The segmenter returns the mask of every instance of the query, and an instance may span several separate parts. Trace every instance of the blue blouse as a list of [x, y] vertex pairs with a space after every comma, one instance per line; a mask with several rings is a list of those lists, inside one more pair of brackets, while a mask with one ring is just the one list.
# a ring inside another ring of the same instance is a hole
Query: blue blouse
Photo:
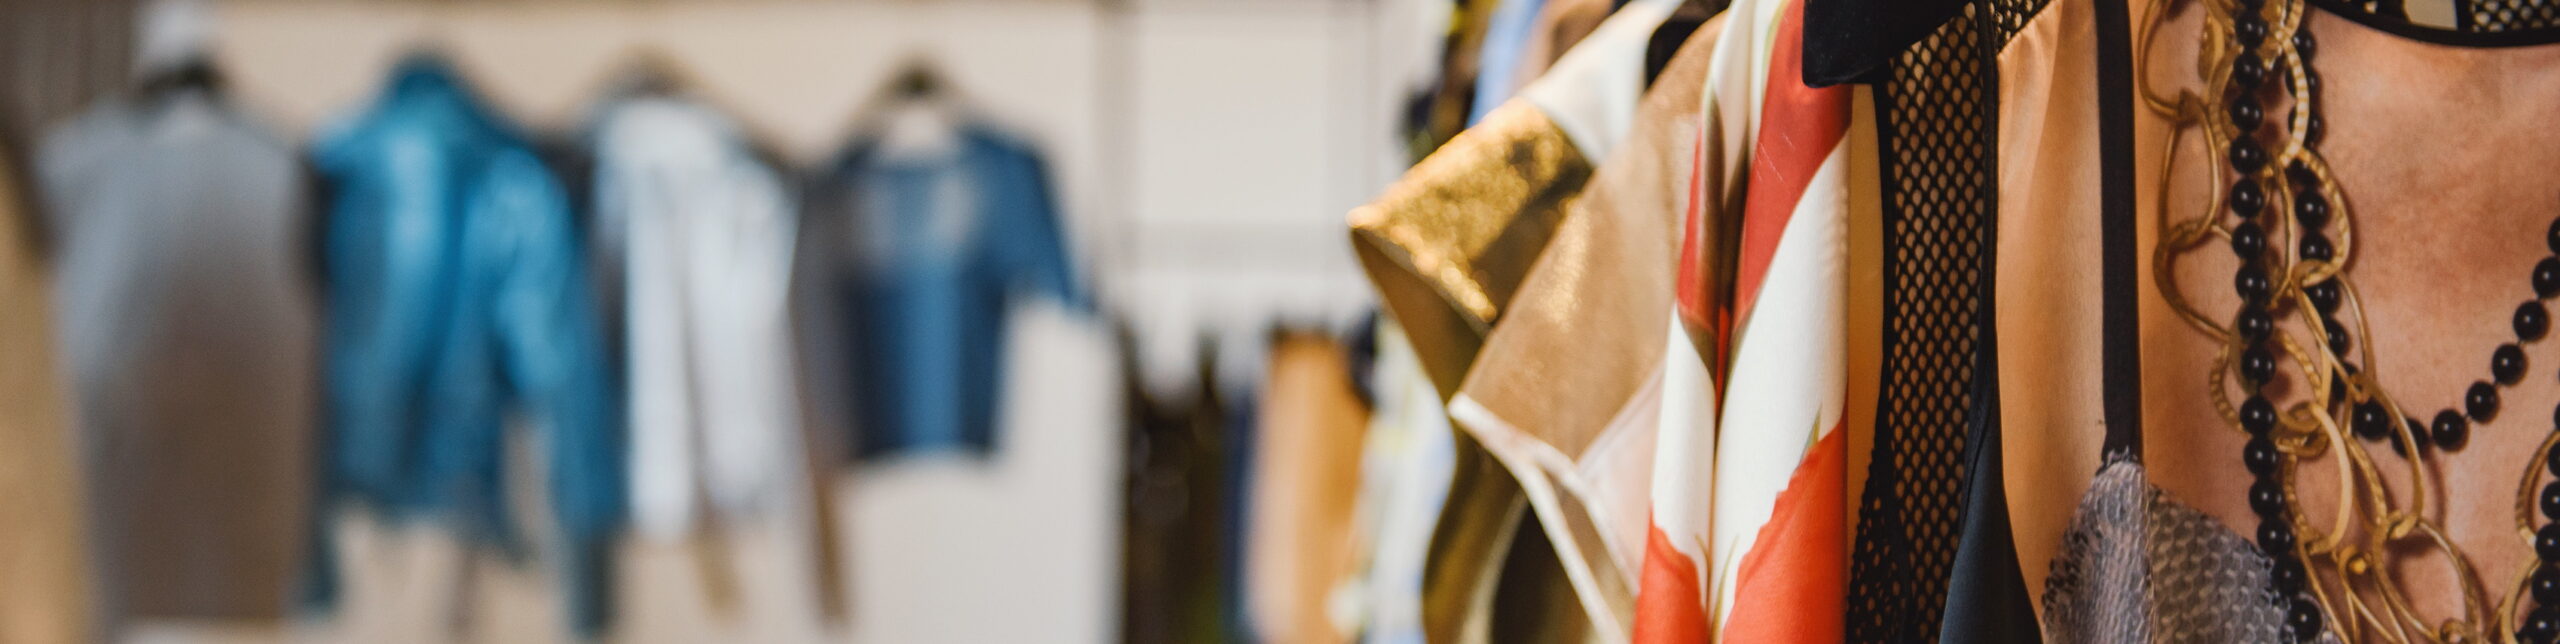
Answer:
[[819, 294], [844, 302], [843, 318], [857, 424], [856, 455], [868, 458], [907, 451], [957, 449], [982, 455], [993, 447], [1009, 306], [1023, 293], [1048, 294], [1078, 308], [1088, 306], [1070, 266], [1043, 164], [1031, 149], [982, 125], [959, 125], [950, 149], [928, 154], [885, 154], [873, 140], [860, 141], [809, 190], [810, 230], [803, 238], [821, 258]]

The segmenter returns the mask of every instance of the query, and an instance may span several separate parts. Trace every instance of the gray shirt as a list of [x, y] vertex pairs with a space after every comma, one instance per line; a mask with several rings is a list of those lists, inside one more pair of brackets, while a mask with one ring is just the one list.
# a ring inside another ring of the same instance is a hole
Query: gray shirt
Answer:
[[57, 303], [55, 333], [74, 399], [107, 616], [248, 619], [279, 617], [289, 605], [287, 591], [303, 552], [313, 452], [316, 324], [305, 175], [292, 150], [210, 93], [180, 89], [142, 105], [121, 97], [107, 100], [49, 133], [37, 158]]

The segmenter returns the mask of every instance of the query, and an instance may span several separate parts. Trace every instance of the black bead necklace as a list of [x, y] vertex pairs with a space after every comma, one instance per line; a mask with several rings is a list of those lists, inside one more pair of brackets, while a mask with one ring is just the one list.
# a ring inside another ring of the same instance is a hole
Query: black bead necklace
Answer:
[[[2267, 116], [2259, 98], [2271, 70], [2256, 53], [2269, 34], [2261, 0], [2236, 0], [2231, 34], [2242, 49], [2232, 62], [2226, 115], [2235, 132], [2225, 154], [2240, 178], [2230, 189], [2226, 207], [2241, 220], [2228, 230], [2230, 246], [2241, 262], [2232, 285], [2243, 302], [2232, 323], [2242, 347], [2234, 367], [2249, 394], [2237, 410], [2238, 422], [2251, 435], [2243, 450], [2243, 463], [2255, 479], [2249, 489], [2249, 505], [2259, 518], [2256, 542], [2270, 560], [2269, 581], [2287, 601], [2286, 627], [2299, 642], [2316, 640], [2325, 626], [2319, 603], [2309, 592], [2310, 575], [2300, 558], [2283, 480], [2284, 459], [2273, 438], [2279, 413], [2262, 392], [2278, 371], [2272, 343], [2279, 285], [2270, 275], [2268, 227], [2258, 219], [2268, 208], [2265, 169], [2271, 156], [2256, 137]], [[2489, 358], [2489, 378], [2469, 384], [2458, 409], [2443, 408], [2427, 424], [2406, 416], [2398, 419], [2406, 434], [2395, 431], [2393, 414], [2377, 392], [2358, 391], [2350, 401], [2344, 377], [2331, 377], [2326, 404], [2347, 418], [2353, 434], [2366, 441], [2385, 441], [2403, 456], [2430, 447], [2453, 452], [2466, 444], [2472, 425], [2490, 423], [2500, 412], [2500, 388], [2520, 384], [2529, 368], [2522, 344], [2539, 341], [2549, 333], [2549, 312], [2543, 300], [2560, 297], [2560, 221], [2552, 222], [2545, 239], [2553, 254], [2538, 261], [2531, 274], [2532, 295], [2517, 306], [2510, 320], [2516, 340], [2496, 347]], [[2534, 606], [2516, 628], [2517, 641], [2537, 643], [2560, 641], [2560, 449], [2552, 449], [2542, 464], [2553, 480], [2541, 488], [2537, 506], [2546, 521], [2534, 534], [2537, 562], [2525, 585]], [[2283, 168], [2285, 183], [2297, 189], [2289, 203], [2298, 231], [2295, 250], [2300, 261], [2332, 262], [2338, 250], [2325, 234], [2332, 215], [2324, 178], [2296, 159]], [[2336, 315], [2343, 303], [2342, 285], [2334, 273], [2299, 287], [2330, 353], [2348, 377], [2358, 374], [2358, 366], [2345, 360], [2355, 345]], [[2296, 30], [2289, 43], [2303, 64], [2295, 88], [2307, 118], [2299, 141], [2306, 149], [2316, 144], [2324, 129], [2316, 104], [2320, 82], [2308, 66], [2317, 44], [2307, 31]], [[2553, 410], [2554, 432], [2560, 432], [2560, 409]]]
[[[2553, 480], [2542, 487], [2536, 504], [2546, 523], [2536, 530], [2534, 541], [2536, 561], [2526, 586], [2534, 606], [2514, 633], [2519, 641], [2542, 644], [2560, 640], [2560, 449], [2547, 452], [2543, 466]], [[2560, 296], [2560, 221], [2555, 221], [2546, 232], [2546, 245], [2553, 254], [2538, 262], [2532, 273], [2533, 297], [2518, 305], [2513, 318], [2513, 329], [2520, 343], [2538, 341], [2549, 332], [2548, 313], [2542, 300]], [[2492, 377], [2503, 386], [2520, 382], [2526, 367], [2521, 349], [2516, 342], [2500, 346], [2492, 356]], [[2554, 432], [2560, 432], [2560, 407], [2553, 412]], [[2475, 382], [2471, 398], [2476, 402], [2483, 385]], [[2494, 414], [2494, 389], [2488, 402]]]
[[[2236, 368], [2249, 395], [2237, 410], [2239, 423], [2249, 434], [2242, 460], [2255, 479], [2248, 490], [2249, 505], [2259, 518], [2255, 541], [2270, 560], [2269, 581], [2286, 601], [2286, 628], [2299, 641], [2315, 641], [2325, 626], [2319, 602], [2307, 592], [2313, 580], [2297, 553], [2297, 541], [2283, 483], [2283, 459], [2273, 439], [2279, 413], [2262, 391], [2278, 369], [2269, 341], [2274, 332], [2273, 306], [2277, 288], [2269, 275], [2267, 227], [2258, 221], [2269, 203], [2259, 174], [2270, 158], [2253, 134], [2266, 118], [2258, 96], [2270, 74], [2256, 53], [2267, 37], [2268, 25], [2262, 17], [2265, 0], [2238, 0], [2233, 22], [2233, 36], [2242, 49], [2231, 65], [2227, 114], [2236, 132], [2227, 146], [2227, 161], [2242, 176], [2229, 192], [2228, 208], [2242, 220], [2230, 229], [2230, 246], [2241, 262], [2232, 284], [2242, 303], [2233, 323], [2243, 345]], [[2294, 203], [2296, 220], [2312, 231], [2301, 235], [2298, 250], [2304, 258], [2327, 261], [2335, 252], [2317, 230], [2327, 219], [2326, 203], [2315, 188], [2306, 188]], [[2345, 335], [2330, 316], [2337, 306], [2335, 279], [2320, 283], [2326, 296], [2313, 294], [2314, 287], [2304, 288], [2319, 312], [2333, 351], [2345, 345]], [[2293, 39], [2297, 51], [2308, 58], [2310, 35], [2298, 32]]]

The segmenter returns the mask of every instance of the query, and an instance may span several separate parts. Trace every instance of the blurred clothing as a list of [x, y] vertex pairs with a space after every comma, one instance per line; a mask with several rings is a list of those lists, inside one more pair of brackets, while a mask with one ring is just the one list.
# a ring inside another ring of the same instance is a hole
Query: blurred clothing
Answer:
[[108, 618], [274, 619], [284, 615], [301, 555], [312, 471], [316, 320], [310, 269], [307, 178], [292, 150], [206, 87], [186, 87], [153, 96], [109, 99], [49, 134], [39, 157], [58, 304], [54, 326], [76, 402]]
[[[1677, 0], [1644, 0], [1622, 8], [1536, 82], [1416, 166], [1375, 201], [1350, 212], [1354, 249], [1385, 304], [1406, 333], [1424, 372], [1443, 399], [1455, 399], [1489, 338], [1513, 314], [1544, 315], [1537, 307], [1514, 313], [1514, 297], [1573, 211], [1599, 160], [1609, 158], [1628, 137], [1646, 81], [1646, 54], [1653, 34], [1677, 9]], [[1431, 641], [1456, 641], [1491, 632], [1555, 639], [1623, 637], [1628, 607], [1613, 598], [1609, 579], [1574, 568], [1608, 561], [1589, 540], [1560, 537], [1577, 509], [1542, 500], [1534, 506], [1508, 465], [1523, 456], [1510, 432], [1468, 421], [1453, 400], [1449, 409], [1458, 426], [1448, 492], [1427, 556], [1423, 626]], [[1556, 530], [1518, 531], [1530, 513]]]
[[[1518, 56], [1510, 81], [1514, 87], [1525, 87], [1541, 76], [1566, 52], [1590, 34], [1618, 8], [1618, 0], [1547, 0], [1539, 10], [1529, 35]], [[1684, 4], [1681, 10], [1702, 9], [1698, 4]]]
[[1479, 123], [1497, 107], [1510, 98], [1525, 84], [1516, 81], [1523, 59], [1533, 40], [1540, 36], [1538, 18], [1547, 0], [1501, 0], [1488, 20], [1478, 56], [1473, 98], [1467, 122], [1470, 127]]
[[1321, 334], [1294, 333], [1281, 336], [1274, 344], [1258, 407], [1248, 501], [1245, 506], [1244, 598], [1254, 641], [1319, 643], [1348, 641], [1352, 630], [1333, 615], [1331, 598], [1350, 580], [1355, 561], [1354, 503], [1361, 486], [1361, 453], [1370, 413], [1351, 383], [1352, 367], [1343, 347]]
[[864, 136], [811, 190], [807, 252], [819, 253], [810, 278], [818, 290], [842, 299], [857, 421], [856, 454], [865, 458], [913, 450], [960, 450], [982, 454], [993, 448], [1010, 306], [1025, 292], [1047, 294], [1082, 309], [1087, 302], [1067, 255], [1045, 168], [1032, 149], [982, 124], [960, 118], [942, 124], [949, 130], [926, 137], [928, 145], [890, 144], [877, 133]]
[[1357, 579], [1348, 591], [1362, 611], [1357, 617], [1361, 641], [1373, 644], [1420, 644], [1427, 641], [1423, 626], [1423, 593], [1432, 539], [1455, 466], [1456, 438], [1444, 404], [1405, 335], [1393, 319], [1382, 315], [1376, 323], [1376, 355], [1368, 376], [1375, 399], [1361, 448], [1359, 486], [1354, 503], [1358, 531]]
[[[1687, 39], [1659, 79], [1638, 100], [1626, 138], [1597, 167], [1486, 339], [1451, 406], [1453, 418], [1505, 466], [1528, 500], [1583, 598], [1602, 605], [1611, 620], [1630, 618], [1648, 527], [1650, 481], [1662, 389], [1661, 371], [1684, 204], [1704, 82], [1717, 31], [1708, 30]], [[1594, 41], [1596, 46], [1626, 46], [1623, 42]], [[1622, 49], [1616, 64], [1633, 63]]]
[[0, 604], [0, 642], [77, 642], [94, 640], [89, 587], [87, 543], [83, 540], [80, 479], [72, 445], [68, 400], [56, 368], [50, 317], [52, 309], [25, 199], [18, 187], [18, 176], [0, 153], [0, 446], [0, 491], [0, 549]]
[[700, 521], [699, 498], [730, 514], [774, 506], [790, 493], [803, 453], [787, 304], [797, 216], [796, 206], [781, 177], [748, 147], [735, 123], [703, 106], [675, 98], [640, 96], [605, 107], [595, 134], [595, 221], [600, 237], [620, 240], [606, 260], [621, 272], [630, 421], [632, 514], [636, 527], [659, 538], [681, 538]]
[[568, 545], [571, 622], [583, 632], [597, 632], [608, 618], [607, 544], [625, 509], [624, 436], [577, 229], [560, 185], [515, 132], [486, 111], [442, 63], [421, 58], [402, 62], [371, 110], [321, 137], [313, 156], [331, 191], [324, 248], [330, 311], [327, 420], [332, 439], [329, 474], [334, 488], [396, 516], [438, 513], [457, 521], [466, 533], [520, 553], [523, 540], [511, 524], [500, 464], [506, 425], [518, 416], [538, 431], [546, 454], [550, 505]]
[[1237, 641], [1231, 542], [1239, 497], [1231, 493], [1234, 471], [1232, 436], [1237, 405], [1216, 382], [1215, 350], [1202, 350], [1195, 390], [1186, 398], [1159, 397], [1144, 387], [1135, 348], [1124, 327], [1120, 344], [1129, 460], [1126, 465], [1121, 588], [1122, 641], [1133, 644]]
[[1490, 19], [1505, 0], [1457, 0], [1458, 5], [1446, 35], [1437, 85], [1414, 105], [1411, 157], [1417, 163], [1454, 138], [1458, 133], [1474, 124], [1475, 87], [1479, 77], [1479, 58], [1482, 53]]

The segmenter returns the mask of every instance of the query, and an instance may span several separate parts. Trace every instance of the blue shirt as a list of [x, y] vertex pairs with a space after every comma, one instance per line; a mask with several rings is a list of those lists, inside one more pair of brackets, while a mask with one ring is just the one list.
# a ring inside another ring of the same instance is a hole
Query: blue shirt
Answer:
[[963, 124], [947, 149], [928, 154], [886, 154], [873, 139], [860, 142], [810, 190], [811, 230], [804, 235], [825, 258], [819, 275], [823, 296], [842, 298], [857, 431], [856, 454], [865, 458], [914, 449], [959, 449], [980, 453], [992, 449], [1009, 305], [1024, 292], [1048, 294], [1080, 307], [1086, 302], [1073, 277], [1042, 163], [1028, 147], [982, 126]]
[[624, 511], [623, 435], [575, 223], [560, 184], [514, 131], [486, 112], [446, 67], [430, 59], [404, 61], [370, 111], [321, 138], [312, 155], [329, 191], [323, 242], [328, 320], [325, 336], [325, 422], [331, 442], [327, 470], [333, 488], [397, 517], [433, 513], [455, 520], [465, 532], [515, 550], [521, 541], [510, 524], [499, 459], [508, 418], [520, 415], [545, 436], [553, 511], [569, 546], [571, 620], [583, 633], [598, 631], [607, 617], [606, 546]]

